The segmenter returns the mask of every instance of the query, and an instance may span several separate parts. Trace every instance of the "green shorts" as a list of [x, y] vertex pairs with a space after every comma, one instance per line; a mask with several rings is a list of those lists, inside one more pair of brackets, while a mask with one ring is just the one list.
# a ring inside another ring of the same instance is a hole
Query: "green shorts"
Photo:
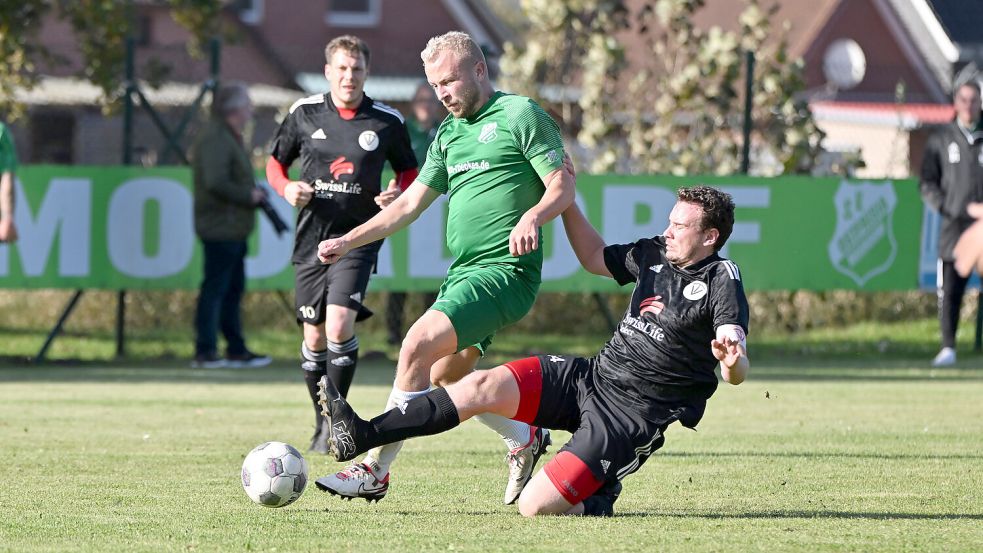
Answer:
[[456, 331], [458, 352], [474, 345], [483, 355], [497, 331], [518, 321], [527, 314], [533, 305], [540, 285], [538, 279], [532, 280], [520, 273], [512, 266], [488, 266], [450, 274], [441, 286], [437, 299], [431, 308], [447, 315]]

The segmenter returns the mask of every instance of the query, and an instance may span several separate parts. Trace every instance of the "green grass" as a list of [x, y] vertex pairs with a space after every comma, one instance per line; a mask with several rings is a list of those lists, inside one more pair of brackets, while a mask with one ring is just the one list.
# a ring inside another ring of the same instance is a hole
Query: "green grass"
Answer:
[[[345, 502], [309, 488], [296, 504], [275, 511], [252, 504], [239, 487], [238, 470], [246, 451], [272, 438], [305, 447], [311, 428], [311, 409], [295, 362], [263, 370], [193, 371], [177, 361], [156, 360], [153, 367], [79, 365], [0, 369], [0, 445], [5, 475], [0, 492], [0, 551], [570, 551], [901, 551], [979, 551], [983, 544], [983, 451], [981, 437], [983, 374], [968, 358], [959, 369], [923, 370], [924, 362], [872, 357], [818, 361], [804, 356], [782, 359], [776, 356], [754, 366], [751, 379], [740, 387], [720, 386], [697, 433], [672, 426], [665, 447], [627, 481], [614, 519], [554, 518], [526, 520], [500, 502], [505, 474], [502, 443], [483, 427], [471, 421], [448, 434], [408, 442], [395, 468], [390, 494], [381, 503]], [[391, 361], [363, 362], [351, 397], [362, 414], [374, 413], [384, 404], [392, 374]], [[313, 476], [340, 468], [323, 457], [309, 456]], [[566, 350], [587, 346], [568, 342]]]

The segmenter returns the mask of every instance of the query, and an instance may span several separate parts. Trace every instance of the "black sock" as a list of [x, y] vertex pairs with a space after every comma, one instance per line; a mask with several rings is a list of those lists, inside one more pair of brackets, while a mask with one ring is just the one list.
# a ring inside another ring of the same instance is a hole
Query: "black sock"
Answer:
[[326, 373], [331, 378], [342, 397], [346, 397], [354, 376], [357, 365], [359, 344], [357, 336], [353, 336], [352, 338], [342, 343], [328, 342]]
[[326, 374], [325, 366], [327, 362], [328, 351], [323, 351], [315, 352], [310, 350], [305, 343], [302, 346], [302, 353], [303, 361], [301, 366], [303, 370], [304, 377], [315, 412], [315, 431], [319, 430], [321, 426], [322, 417], [318, 403], [318, 383], [322, 376]]
[[437, 434], [452, 429], [460, 424], [457, 408], [444, 388], [437, 388], [428, 394], [412, 399], [403, 406], [398, 406], [369, 421], [367, 441], [371, 443], [365, 450], [414, 437]]

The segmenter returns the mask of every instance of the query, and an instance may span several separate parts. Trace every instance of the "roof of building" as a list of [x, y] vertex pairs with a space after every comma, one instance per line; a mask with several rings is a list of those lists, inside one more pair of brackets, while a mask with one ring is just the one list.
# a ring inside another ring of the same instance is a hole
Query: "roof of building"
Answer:
[[817, 120], [883, 126], [895, 126], [907, 129], [911, 129], [926, 125], [947, 123], [954, 118], [954, 109], [951, 105], [929, 104], [905, 104], [883, 103], [849, 102], [818, 101], [810, 103], [810, 107]]

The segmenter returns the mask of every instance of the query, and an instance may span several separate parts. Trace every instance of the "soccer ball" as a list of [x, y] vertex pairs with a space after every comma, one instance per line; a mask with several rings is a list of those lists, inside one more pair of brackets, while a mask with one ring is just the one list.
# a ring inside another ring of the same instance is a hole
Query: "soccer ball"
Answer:
[[266, 442], [253, 449], [246, 457], [242, 465], [241, 480], [245, 492], [254, 502], [267, 507], [281, 507], [291, 504], [299, 498], [306, 487], [308, 476], [308, 466], [306, 461], [296, 448], [281, 442]]

